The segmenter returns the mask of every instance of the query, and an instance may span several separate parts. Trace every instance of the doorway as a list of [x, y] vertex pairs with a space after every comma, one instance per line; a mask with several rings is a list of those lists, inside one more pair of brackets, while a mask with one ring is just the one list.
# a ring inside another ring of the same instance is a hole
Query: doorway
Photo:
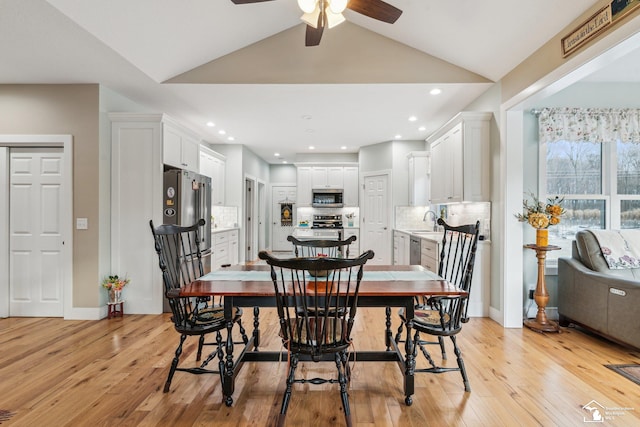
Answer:
[[254, 190], [255, 180], [247, 177], [245, 180], [245, 219], [244, 223], [245, 235], [245, 262], [253, 261], [256, 257], [254, 243], [258, 239], [255, 239], [254, 224], [253, 218], [255, 217], [254, 206], [255, 206], [254, 199]]
[[258, 181], [258, 195], [257, 199], [258, 205], [257, 211], [258, 217], [258, 252], [267, 249], [266, 234], [266, 226], [267, 222], [266, 213], [266, 184], [262, 181]]
[[376, 172], [363, 175], [363, 180], [364, 184], [360, 200], [364, 201], [361, 214], [362, 218], [361, 242], [361, 249], [370, 249], [374, 251], [375, 256], [371, 263], [375, 264], [388, 265], [392, 264], [391, 255], [391, 228], [390, 224], [392, 215], [389, 191], [390, 171]]
[[0, 317], [28, 316], [33, 317], [71, 317], [72, 301], [72, 139], [70, 135], [0, 135], [0, 243], [0, 295]]
[[[292, 251], [292, 244], [286, 238], [293, 232], [293, 226], [296, 222], [295, 211], [296, 211], [294, 202], [297, 197], [297, 187], [293, 185], [272, 186], [272, 234], [272, 251]], [[293, 218], [290, 222], [282, 220], [282, 202], [291, 202]]]

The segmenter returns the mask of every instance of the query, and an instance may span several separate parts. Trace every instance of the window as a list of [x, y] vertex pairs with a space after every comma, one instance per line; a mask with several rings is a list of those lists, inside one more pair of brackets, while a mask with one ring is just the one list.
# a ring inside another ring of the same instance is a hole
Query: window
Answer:
[[542, 194], [541, 198], [565, 196], [564, 208], [566, 212], [560, 224], [549, 229], [550, 244], [560, 246], [563, 250], [548, 252], [547, 264], [551, 267], [557, 264], [557, 257], [571, 257], [571, 243], [580, 229], [601, 229], [640, 228], [640, 143], [606, 142], [601, 143], [585, 142], [571, 142], [563, 140], [541, 144], [541, 156], [545, 156], [547, 162], [540, 162], [541, 188], [546, 190], [546, 194]]

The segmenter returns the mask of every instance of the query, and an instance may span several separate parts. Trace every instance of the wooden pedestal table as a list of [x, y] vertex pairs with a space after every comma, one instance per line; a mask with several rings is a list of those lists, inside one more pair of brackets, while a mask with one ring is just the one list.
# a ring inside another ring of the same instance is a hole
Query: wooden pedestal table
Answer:
[[107, 303], [108, 307], [108, 314], [107, 318], [109, 319], [115, 317], [123, 317], [124, 310], [123, 309], [124, 300], [119, 300], [121, 301], [113, 302], [109, 302]]
[[549, 299], [549, 295], [547, 291], [545, 280], [545, 262], [547, 251], [560, 250], [559, 246], [550, 245], [546, 246], [540, 246], [533, 244], [528, 244], [523, 247], [535, 250], [538, 261], [537, 285], [534, 294], [534, 300], [538, 307], [537, 313], [535, 319], [529, 319], [524, 321], [525, 326], [537, 332], [560, 332], [560, 328], [556, 322], [552, 321], [547, 318], [546, 309]]

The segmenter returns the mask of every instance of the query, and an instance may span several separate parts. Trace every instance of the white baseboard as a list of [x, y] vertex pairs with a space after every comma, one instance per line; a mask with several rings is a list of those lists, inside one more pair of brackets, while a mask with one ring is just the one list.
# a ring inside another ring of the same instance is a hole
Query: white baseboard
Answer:
[[105, 306], [103, 307], [96, 307], [82, 308], [76, 307], [72, 308], [70, 314], [64, 317], [65, 320], [99, 320], [107, 316], [107, 307]]

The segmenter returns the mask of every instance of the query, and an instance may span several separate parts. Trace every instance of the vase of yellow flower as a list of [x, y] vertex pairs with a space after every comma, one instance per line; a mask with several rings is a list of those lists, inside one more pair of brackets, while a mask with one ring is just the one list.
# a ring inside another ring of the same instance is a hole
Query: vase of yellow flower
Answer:
[[523, 200], [523, 212], [515, 215], [520, 222], [526, 222], [536, 229], [536, 245], [541, 247], [548, 246], [548, 227], [559, 224], [561, 216], [566, 212], [562, 206], [564, 199], [558, 196], [547, 199], [546, 203], [540, 201], [535, 195], [530, 194], [532, 201]]
[[131, 281], [127, 278], [121, 278], [117, 275], [111, 275], [104, 278], [102, 282], [102, 287], [107, 288], [109, 299], [108, 303], [117, 303], [122, 301], [121, 296], [122, 289]]

